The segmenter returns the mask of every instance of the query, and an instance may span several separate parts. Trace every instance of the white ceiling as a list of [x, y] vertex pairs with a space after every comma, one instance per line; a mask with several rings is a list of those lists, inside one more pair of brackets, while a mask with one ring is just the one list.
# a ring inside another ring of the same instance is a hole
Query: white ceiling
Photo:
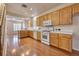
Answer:
[[[64, 3], [25, 3], [27, 6], [27, 8], [22, 7], [22, 4], [24, 3], [7, 3], [6, 5], [8, 6], [6, 7], [8, 12], [19, 15], [26, 16], [24, 17], [31, 16], [35, 16], [40, 14], [46, 11], [56, 7], [57, 6], [61, 5], [62, 4]], [[32, 8], [32, 10], [29, 9]]]

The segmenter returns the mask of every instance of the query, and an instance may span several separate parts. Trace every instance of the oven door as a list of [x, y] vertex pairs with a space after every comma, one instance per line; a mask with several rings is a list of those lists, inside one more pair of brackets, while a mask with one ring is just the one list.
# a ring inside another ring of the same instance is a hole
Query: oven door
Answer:
[[46, 42], [49, 42], [49, 32], [43, 32], [42, 35], [42, 40]]

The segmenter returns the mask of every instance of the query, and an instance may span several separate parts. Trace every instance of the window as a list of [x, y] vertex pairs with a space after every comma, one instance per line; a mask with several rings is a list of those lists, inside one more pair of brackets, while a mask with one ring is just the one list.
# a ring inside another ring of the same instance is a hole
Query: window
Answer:
[[17, 31], [22, 29], [22, 24], [20, 23], [14, 23], [13, 26], [14, 31]]

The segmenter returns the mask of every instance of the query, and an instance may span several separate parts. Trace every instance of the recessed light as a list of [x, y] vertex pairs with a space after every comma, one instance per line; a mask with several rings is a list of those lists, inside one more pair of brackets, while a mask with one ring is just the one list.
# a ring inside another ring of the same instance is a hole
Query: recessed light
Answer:
[[29, 9], [32, 10], [32, 8]]

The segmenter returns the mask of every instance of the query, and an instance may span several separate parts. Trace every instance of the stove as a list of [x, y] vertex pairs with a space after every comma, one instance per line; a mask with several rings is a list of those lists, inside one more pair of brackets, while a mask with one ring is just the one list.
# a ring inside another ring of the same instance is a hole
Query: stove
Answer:
[[50, 38], [49, 40], [50, 36], [49, 38], [50, 34], [50, 32], [46, 31], [43, 31], [42, 34], [42, 41], [41, 42], [45, 44], [50, 45]]

